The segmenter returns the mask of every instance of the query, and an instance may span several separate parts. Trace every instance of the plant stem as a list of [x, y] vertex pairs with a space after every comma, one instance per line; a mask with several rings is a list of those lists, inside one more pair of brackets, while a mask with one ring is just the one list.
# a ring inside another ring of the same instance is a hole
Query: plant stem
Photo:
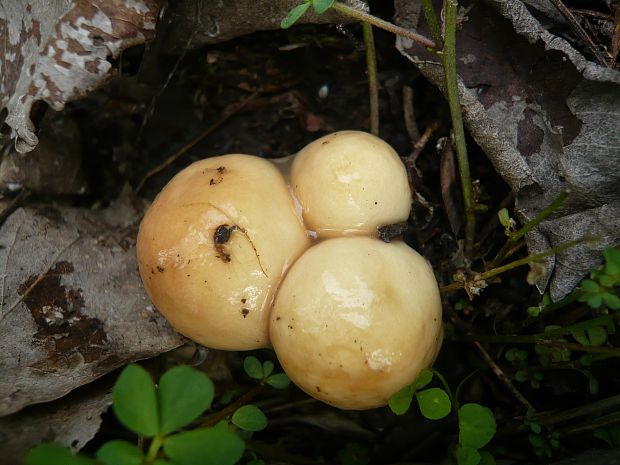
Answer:
[[239, 408], [247, 404], [263, 390], [264, 386], [262, 383], [255, 386], [244, 394], [239, 398], [218, 412], [209, 417], [201, 423], [201, 427], [210, 427], [214, 426], [218, 423], [234, 413]]
[[162, 445], [164, 437], [160, 435], [156, 435], [153, 439], [150, 445], [144, 462], [148, 465], [153, 464]]
[[447, 394], [448, 395], [454, 410], [458, 410], [458, 406], [456, 402], [457, 402], [444, 376], [439, 372], [433, 368], [430, 368], [430, 370], [440, 381], [444, 387]]
[[379, 112], [378, 89], [377, 69], [375, 45], [373, 34], [372, 25], [366, 22], [362, 22], [363, 34], [366, 52], [366, 58], [368, 78], [370, 115], [370, 132], [377, 137], [379, 136]]
[[433, 49], [436, 47], [435, 42], [428, 38], [422, 35], [401, 27], [395, 25], [370, 14], [347, 5], [341, 2], [337, 1], [332, 5], [333, 9], [364, 22], [370, 23], [374, 26], [400, 36], [405, 37], [425, 47]]
[[423, 12], [431, 33], [433, 39], [437, 45], [436, 49], [442, 47], [442, 40], [439, 25], [436, 14], [434, 8], [432, 4], [432, 0], [422, 0], [422, 6]]
[[[473, 281], [486, 280], [518, 267], [537, 261], [548, 256], [556, 254], [573, 247], [578, 244], [591, 239], [589, 236], [577, 240], [569, 241], [551, 249], [512, 262], [503, 266], [478, 274], [474, 274]], [[463, 288], [466, 283], [456, 282], [441, 287], [439, 292], [445, 293], [454, 291]]]
[[466, 218], [465, 237], [465, 257], [472, 257], [475, 231], [475, 202], [467, 154], [463, 122], [459, 97], [456, 66], [456, 42], [457, 14], [458, 2], [454, 0], [444, 0], [444, 14], [445, 18], [444, 29], [444, 46], [442, 51], [439, 55], [443, 66], [445, 77], [446, 91], [450, 110], [461, 185]]
[[569, 190], [565, 190], [553, 200], [553, 202], [536, 215], [536, 217], [527, 223], [520, 229], [514, 233], [511, 234], [509, 238], [500, 251], [488, 267], [493, 268], [501, 263], [512, 246], [549, 216], [563, 205], [569, 194]]

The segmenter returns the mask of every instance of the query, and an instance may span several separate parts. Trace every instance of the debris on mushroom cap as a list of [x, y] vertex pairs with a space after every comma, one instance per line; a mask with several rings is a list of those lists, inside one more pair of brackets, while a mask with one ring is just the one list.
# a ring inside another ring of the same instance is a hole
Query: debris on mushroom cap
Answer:
[[142, 221], [138, 237], [137, 250], [141, 277], [152, 302], [180, 333], [208, 347], [232, 350], [246, 350], [268, 346], [268, 319], [274, 294], [286, 269], [310, 244], [305, 228], [296, 214], [294, 204], [284, 180], [278, 171], [270, 162], [254, 156], [235, 154], [206, 159], [195, 163], [176, 175], [158, 195]]
[[421, 370], [433, 362], [442, 341], [441, 302], [437, 284], [431, 268], [424, 258], [402, 242], [385, 243], [368, 237], [346, 237], [326, 240], [307, 250], [289, 270], [276, 296], [270, 320], [270, 335], [272, 344], [285, 371], [298, 386], [312, 396], [334, 406], [346, 409], [367, 409], [385, 405], [391, 395], [415, 380]]
[[342, 235], [375, 234], [378, 227], [406, 221], [410, 211], [412, 196], [405, 167], [392, 147], [382, 140], [368, 133], [357, 131], [341, 131], [322, 137], [303, 148], [294, 159], [291, 177], [292, 188], [302, 206], [304, 222], [308, 228], [318, 233], [319, 237], [330, 237]]

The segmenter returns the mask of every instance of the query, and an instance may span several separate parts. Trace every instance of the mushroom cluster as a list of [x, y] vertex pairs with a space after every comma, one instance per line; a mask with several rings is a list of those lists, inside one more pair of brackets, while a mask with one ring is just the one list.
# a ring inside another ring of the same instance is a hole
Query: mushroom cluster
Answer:
[[140, 274], [152, 302], [180, 333], [207, 347], [229, 350], [247, 350], [272, 346], [285, 372], [303, 391], [331, 405], [347, 409], [366, 409], [385, 405], [391, 395], [412, 382], [423, 369], [433, 363], [442, 341], [441, 301], [432, 269], [424, 258], [401, 241], [383, 242], [378, 238], [378, 228], [407, 220], [412, 199], [406, 172], [396, 152], [380, 138], [359, 131], [341, 131], [322, 137], [302, 149], [294, 158], [287, 181], [275, 165], [256, 156], [236, 154], [211, 158], [196, 162], [175, 176], [156, 198], [141, 223], [137, 245]]

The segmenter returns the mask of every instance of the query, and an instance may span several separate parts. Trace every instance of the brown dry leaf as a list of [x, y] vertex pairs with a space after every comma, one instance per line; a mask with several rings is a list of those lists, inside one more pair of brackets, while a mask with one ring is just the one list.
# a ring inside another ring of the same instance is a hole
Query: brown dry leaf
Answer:
[[0, 4], [0, 68], [0, 110], [7, 109], [6, 123], [11, 129], [17, 151], [22, 153], [32, 151], [38, 142], [35, 126], [31, 119], [32, 106], [38, 101], [43, 101], [59, 112], [66, 103], [90, 92], [101, 84], [109, 76], [112, 66], [107, 57], [115, 57], [125, 48], [145, 42], [154, 36], [157, 17], [162, 4], [162, 0], [55, 0], [42, 2], [34, 0], [17, 1], [3, 0]]
[[[530, 13], [524, 4], [517, 0], [488, 0], [487, 4], [477, 3], [470, 11], [457, 36], [457, 61], [461, 99], [466, 127], [517, 196], [517, 211], [523, 223], [531, 219], [566, 188], [573, 192], [564, 208], [542, 224], [527, 237], [529, 252], [535, 253], [588, 234], [602, 238], [595, 246], [583, 244], [560, 254], [546, 262], [546, 269], [537, 285], [542, 293], [551, 278], [549, 289], [554, 300], [569, 293], [590, 268], [601, 262], [600, 249], [620, 242], [620, 132], [620, 73], [587, 60], [565, 40], [550, 33]], [[443, 71], [432, 55], [400, 37], [396, 46], [432, 82], [443, 89]], [[396, 3], [397, 19], [404, 25], [415, 29], [420, 15], [420, 3], [401, 0]]]
[[72, 208], [55, 209], [50, 207], [19, 209], [9, 217], [0, 230], [0, 365], [2, 372], [0, 379], [0, 416], [13, 413], [28, 405], [54, 400], [128, 362], [153, 356], [178, 346], [183, 342], [151, 304], [143, 288], [138, 274], [134, 246], [138, 223], [145, 206], [126, 193], [114, 206], [100, 211]]

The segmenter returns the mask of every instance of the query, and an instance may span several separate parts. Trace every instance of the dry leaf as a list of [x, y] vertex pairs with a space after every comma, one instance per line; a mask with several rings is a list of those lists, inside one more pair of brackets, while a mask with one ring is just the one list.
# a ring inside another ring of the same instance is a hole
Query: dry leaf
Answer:
[[124, 49], [130, 46], [143, 43], [153, 37], [158, 13], [162, 2], [158, 0], [58, 0], [44, 1], [25, 0], [0, 2], [0, 55], [4, 58], [0, 62], [0, 108], [8, 111], [5, 122], [11, 129], [17, 151], [22, 153], [33, 150], [38, 142], [34, 123], [30, 120], [32, 107], [38, 101], [43, 101], [56, 110], [62, 110], [66, 103], [90, 92], [101, 84], [109, 76], [112, 66], [107, 57], [115, 57]]

